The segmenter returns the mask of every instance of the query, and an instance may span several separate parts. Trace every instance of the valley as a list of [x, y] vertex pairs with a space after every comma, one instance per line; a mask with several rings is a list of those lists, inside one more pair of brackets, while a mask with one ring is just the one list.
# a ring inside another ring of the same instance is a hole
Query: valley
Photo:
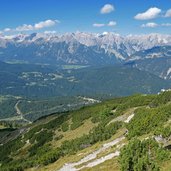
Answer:
[[3, 100], [1, 101], [0, 105], [3, 106], [1, 113], [0, 122], [1, 123], [5, 122], [11, 124], [15, 124], [15, 123], [19, 125], [25, 124], [29, 124], [40, 118], [54, 113], [58, 113], [65, 112], [77, 109], [84, 106], [95, 104], [100, 102], [100, 100], [95, 100], [95, 99], [78, 96], [76, 97], [56, 97], [45, 99], [39, 99], [39, 100], [23, 98], [22, 97], [8, 96], [2, 96]]
[[1, 95], [0, 106], [0, 121], [13, 122], [19, 124], [23, 124], [30, 123], [42, 117], [58, 112], [58, 113], [78, 109], [83, 106], [91, 105], [98, 102], [115, 97], [126, 96], [137, 93], [141, 93], [150, 94], [157, 93], [162, 89], [170, 89], [171, 81], [168, 79], [161, 78], [149, 72], [140, 70], [134, 66], [124, 65], [117, 65], [93, 67], [89, 66], [81, 68], [75, 68], [72, 66], [64, 69], [54, 66], [50, 67], [50, 66], [27, 64], [11, 64], [0, 62], [0, 91]]
[[171, 4], [165, 0], [149, 1], [145, 0], [135, 1], [128, 0], [124, 1], [90, 0], [83, 1], [79, 0], [31, 0], [27, 1], [11, 0], [2, 0], [0, 7], [0, 126], [0, 171], [171, 171], [171, 28]]
[[[0, 48], [0, 95], [11, 95], [15, 96], [28, 97], [33, 99], [40, 98], [75, 96], [85, 96], [89, 97], [94, 96], [109, 96], [113, 97], [130, 95], [134, 93], [143, 93], [147, 94], [152, 93], [157, 93], [162, 89], [166, 89], [170, 88], [170, 79], [171, 75], [170, 68], [170, 51], [171, 43], [170, 35], [164, 34], [131, 35], [123, 36], [114, 33], [100, 34], [81, 32], [77, 32], [73, 33], [67, 33], [62, 35], [42, 33], [22, 34], [11, 36], [0, 36], [1, 43]], [[127, 85], [126, 87], [122, 85]]]
[[[61, 69], [54, 67], [50, 67], [42, 65], [18, 64], [14, 64], [0, 63], [0, 78], [1, 82], [0, 87], [1, 87], [0, 91], [1, 95], [9, 95], [26, 97], [35, 99], [38, 98], [42, 98], [66, 96], [85, 96], [89, 97], [94, 96], [122, 96], [129, 95], [133, 93], [156, 93], [162, 89], [168, 89], [170, 86], [170, 80], [158, 77], [154, 74], [132, 67], [124, 65], [114, 66], [110, 66], [88, 67], [80, 69]], [[127, 87], [123, 86], [127, 84]]]

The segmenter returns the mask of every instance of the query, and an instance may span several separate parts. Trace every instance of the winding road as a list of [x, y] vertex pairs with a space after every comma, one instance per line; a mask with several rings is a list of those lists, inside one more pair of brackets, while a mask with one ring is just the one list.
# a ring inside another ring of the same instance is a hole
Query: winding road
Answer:
[[23, 114], [19, 108], [18, 106], [21, 101], [20, 99], [19, 101], [16, 101], [18, 102], [14, 105], [16, 106], [14, 107], [17, 113], [20, 117], [20, 119], [26, 121], [24, 122], [32, 123], [32, 122], [24, 118]]

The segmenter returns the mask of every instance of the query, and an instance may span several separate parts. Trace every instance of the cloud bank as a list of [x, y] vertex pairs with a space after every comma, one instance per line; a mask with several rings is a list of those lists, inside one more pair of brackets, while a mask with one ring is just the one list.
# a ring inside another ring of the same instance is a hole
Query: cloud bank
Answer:
[[5, 32], [18, 32], [27, 31], [31, 31], [43, 29], [49, 27], [55, 26], [57, 24], [61, 22], [57, 20], [49, 20], [51, 19], [43, 21], [33, 24], [35, 25], [28, 24], [24, 24], [13, 29], [11, 28], [6, 28], [2, 31]]

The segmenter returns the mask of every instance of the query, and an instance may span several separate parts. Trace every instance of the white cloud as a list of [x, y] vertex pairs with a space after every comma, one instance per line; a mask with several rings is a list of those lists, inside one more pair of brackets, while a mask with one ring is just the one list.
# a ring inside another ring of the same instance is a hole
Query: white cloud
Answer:
[[160, 9], [156, 7], [151, 7], [153, 8], [150, 8], [146, 11], [144, 13], [140, 13], [135, 16], [134, 18], [138, 20], [147, 20], [157, 18], [161, 12], [161, 9]]
[[170, 9], [166, 11], [165, 17], [171, 17], [171, 9]]
[[57, 20], [44, 20], [46, 21], [42, 21], [33, 25], [24, 24], [15, 28], [16, 29], [6, 28], [2, 31], [7, 32], [14, 32], [18, 31], [16, 32], [28, 31], [39, 30], [44, 28], [51, 27], [61, 22]]
[[58, 20], [45, 20], [47, 21], [42, 21], [38, 23], [37, 22], [34, 26], [34, 28], [39, 30], [40, 29], [47, 27], [51, 27], [55, 25], [56, 23], [60, 23], [59, 22]]
[[154, 28], [158, 26], [158, 24], [151, 22], [150, 23], [142, 24], [141, 27], [146, 28], [144, 27]]
[[111, 27], [112, 26], [116, 26], [117, 23], [114, 21], [110, 21], [107, 23], [95, 23], [94, 22], [93, 27], [102, 27], [107, 26]]
[[168, 27], [170, 27], [171, 25], [171, 23], [162, 23], [161, 26]]
[[34, 30], [34, 26], [25, 24], [21, 25], [23, 26], [18, 26], [16, 29], [16, 31], [30, 31]]
[[93, 27], [104, 27], [106, 25], [102, 23], [95, 23], [94, 22]]
[[115, 26], [117, 23], [114, 21], [110, 21], [108, 24], [108, 26]]
[[13, 30], [9, 28], [6, 28], [2, 31], [7, 32], [9, 32]]
[[100, 12], [102, 13], [100, 14], [105, 14], [110, 13], [115, 10], [114, 6], [110, 4], [107, 4], [102, 7]]
[[142, 24], [141, 27], [145, 28], [150, 27], [148, 28], [162, 27], [171, 27], [171, 23], [165, 23], [159, 24], [152, 22], [148, 22], [150, 23]]

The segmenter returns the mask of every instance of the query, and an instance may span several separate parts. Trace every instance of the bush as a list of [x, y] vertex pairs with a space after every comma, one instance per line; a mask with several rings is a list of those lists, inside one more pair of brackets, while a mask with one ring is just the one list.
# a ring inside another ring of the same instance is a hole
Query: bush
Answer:
[[121, 170], [124, 171], [158, 171], [160, 170], [158, 164], [160, 162], [169, 158], [169, 154], [168, 151], [165, 150], [160, 147], [157, 142], [152, 139], [145, 140], [141, 141], [137, 139], [133, 139], [125, 146], [121, 149], [119, 160], [121, 166]]
[[69, 130], [69, 124], [66, 122], [64, 122], [61, 127], [62, 131], [65, 132]]

